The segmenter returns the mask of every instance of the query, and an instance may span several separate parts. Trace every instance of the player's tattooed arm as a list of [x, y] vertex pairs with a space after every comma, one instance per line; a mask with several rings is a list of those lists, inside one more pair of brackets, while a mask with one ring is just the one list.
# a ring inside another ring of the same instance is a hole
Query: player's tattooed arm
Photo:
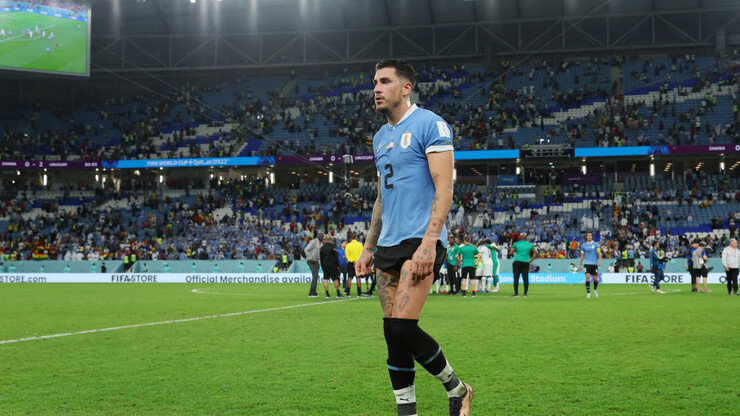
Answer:
[[371, 251], [375, 249], [382, 227], [382, 196], [380, 180], [378, 183], [378, 193], [374, 204], [368, 233], [364, 245], [364, 249]]
[[435, 186], [435, 192], [432, 202], [430, 220], [423, 239], [436, 242], [444, 226], [452, 200], [453, 194], [453, 152], [449, 151], [448, 152], [432, 153], [427, 154], [430, 173]]

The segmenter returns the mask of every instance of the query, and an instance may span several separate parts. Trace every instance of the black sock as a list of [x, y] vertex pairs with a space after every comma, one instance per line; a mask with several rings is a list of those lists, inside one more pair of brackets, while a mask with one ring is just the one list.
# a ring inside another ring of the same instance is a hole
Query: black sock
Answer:
[[361, 294], [361, 289], [359, 285], [357, 288], [357, 295], [360, 296]]
[[414, 358], [411, 352], [408, 351], [403, 342], [395, 337], [392, 328], [391, 318], [383, 318], [383, 326], [388, 352], [388, 358], [387, 363], [392, 386], [394, 390], [399, 390], [414, 384], [415, 370]]
[[341, 293], [339, 289], [337, 289], [336, 292], [337, 292], [337, 296], [341, 296]]
[[596, 290], [598, 286], [598, 282], [597, 278], [595, 278], [593, 284], [594, 282], [594, 290]]
[[586, 281], [585, 284], [587, 293], [590, 293], [590, 281]]
[[331, 296], [330, 295], [328, 290], [326, 291], [325, 292], [327, 297]]
[[442, 372], [447, 365], [447, 361], [438, 343], [418, 326], [418, 320], [392, 318], [391, 320], [392, 324], [392, 332], [395, 337], [401, 341], [408, 351], [412, 354], [416, 361], [430, 373], [436, 375]]

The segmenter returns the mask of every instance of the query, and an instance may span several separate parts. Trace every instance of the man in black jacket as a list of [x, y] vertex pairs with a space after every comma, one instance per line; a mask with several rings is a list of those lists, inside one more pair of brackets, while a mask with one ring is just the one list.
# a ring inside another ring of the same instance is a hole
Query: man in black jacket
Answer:
[[344, 297], [340, 291], [339, 278], [340, 280], [339, 267], [339, 261], [337, 249], [332, 243], [332, 236], [329, 234], [325, 234], [324, 243], [320, 249], [320, 261], [324, 274], [324, 282], [323, 280], [326, 296], [326, 298], [330, 298], [328, 286], [328, 280], [333, 280], [338, 299]]

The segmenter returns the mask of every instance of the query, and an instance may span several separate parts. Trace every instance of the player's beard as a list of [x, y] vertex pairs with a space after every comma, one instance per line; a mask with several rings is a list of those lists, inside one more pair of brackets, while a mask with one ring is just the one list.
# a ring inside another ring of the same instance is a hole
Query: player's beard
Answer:
[[390, 114], [390, 110], [387, 106], [383, 107], [378, 107], [376, 104], [375, 112], [382, 115], [387, 116]]

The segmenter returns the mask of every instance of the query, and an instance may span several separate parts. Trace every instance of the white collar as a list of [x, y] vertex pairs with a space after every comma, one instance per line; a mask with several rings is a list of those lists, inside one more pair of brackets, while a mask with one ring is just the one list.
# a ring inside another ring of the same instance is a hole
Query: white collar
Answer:
[[394, 127], [400, 124], [411, 115], [414, 111], [418, 109], [418, 107], [416, 104], [412, 104], [402, 117], [396, 124], [397, 125], [392, 125], [388, 123], [389, 126]]

